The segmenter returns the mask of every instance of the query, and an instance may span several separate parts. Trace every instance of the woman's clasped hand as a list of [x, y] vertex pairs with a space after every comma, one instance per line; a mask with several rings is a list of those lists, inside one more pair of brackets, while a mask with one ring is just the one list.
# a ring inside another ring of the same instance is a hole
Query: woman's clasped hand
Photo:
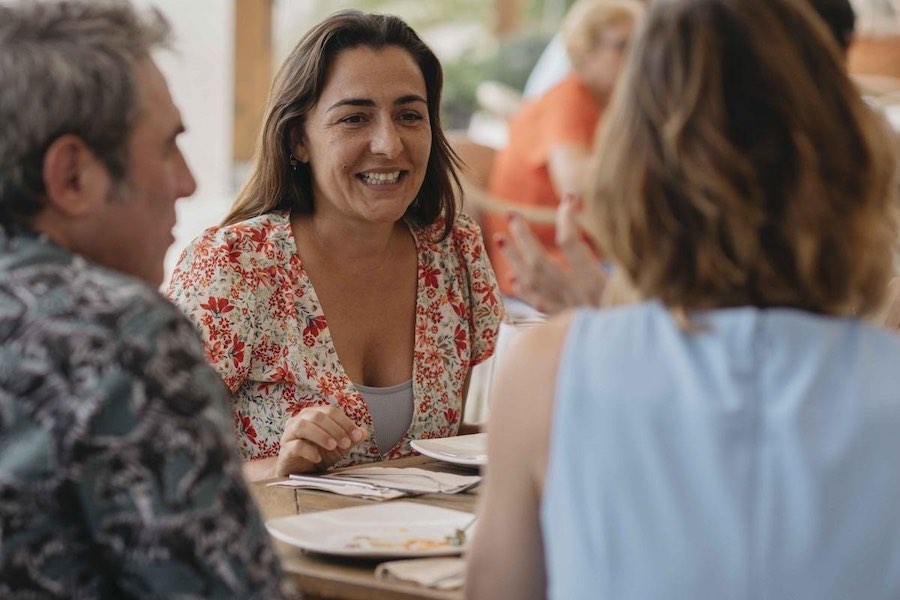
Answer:
[[280, 450], [275, 468], [275, 475], [284, 476], [294, 473], [328, 468], [343, 458], [355, 446], [367, 438], [368, 432], [363, 428], [359, 427], [338, 406], [312, 406], [287, 420], [280, 441]]

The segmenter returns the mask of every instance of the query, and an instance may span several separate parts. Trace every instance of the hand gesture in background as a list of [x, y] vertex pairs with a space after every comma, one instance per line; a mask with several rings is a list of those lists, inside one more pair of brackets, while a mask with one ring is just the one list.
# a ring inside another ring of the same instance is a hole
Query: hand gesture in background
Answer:
[[608, 278], [590, 247], [581, 236], [577, 218], [582, 206], [582, 199], [569, 195], [564, 197], [556, 213], [556, 242], [561, 250], [567, 264], [562, 266], [548, 254], [535, 237], [524, 219], [516, 213], [511, 213], [509, 220], [509, 235], [499, 234], [498, 241], [511, 266], [513, 273], [512, 285], [517, 296], [544, 313], [552, 314], [577, 306], [599, 306]]

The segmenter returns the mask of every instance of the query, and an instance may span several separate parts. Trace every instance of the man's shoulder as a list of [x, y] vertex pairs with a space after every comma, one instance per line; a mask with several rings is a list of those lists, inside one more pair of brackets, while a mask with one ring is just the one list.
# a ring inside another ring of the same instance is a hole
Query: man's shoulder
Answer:
[[[181, 312], [158, 292], [139, 280], [89, 262], [77, 256], [54, 253], [40, 259], [36, 258], [0, 272], [0, 365], [0, 388], [19, 400], [47, 396], [47, 409], [57, 414], [59, 420], [80, 419], [113, 405], [121, 407], [130, 405], [117, 403], [116, 398], [133, 396], [138, 388], [165, 403], [177, 400], [179, 404], [166, 408], [184, 414], [202, 411], [210, 399], [225, 395], [221, 380], [204, 359], [202, 343], [197, 331]], [[76, 405], [80, 406], [78, 415], [64, 416]], [[185, 393], [189, 385], [195, 392]]]
[[48, 343], [57, 338], [84, 336], [86, 331], [95, 343], [115, 343], [127, 336], [134, 338], [182, 318], [180, 313], [160, 294], [138, 279], [91, 263], [80, 257], [51, 250], [44, 252], [36, 250], [29, 259], [5, 265], [0, 270], [0, 322], [5, 324], [0, 330], [0, 338], [14, 337], [19, 326], [28, 325], [29, 338], [44, 337]]

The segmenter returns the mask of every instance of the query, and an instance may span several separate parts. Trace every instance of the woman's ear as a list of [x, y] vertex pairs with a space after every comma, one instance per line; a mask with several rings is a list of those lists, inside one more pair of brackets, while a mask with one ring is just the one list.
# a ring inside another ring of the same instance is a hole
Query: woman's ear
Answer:
[[293, 155], [299, 162], [304, 163], [309, 163], [309, 156], [305, 146], [302, 142], [293, 145]]
[[98, 206], [106, 202], [112, 187], [112, 181], [107, 169], [81, 138], [75, 135], [68, 134], [59, 137], [51, 143], [45, 154], [42, 169], [47, 205], [68, 217], [80, 217], [88, 215]]
[[292, 131], [290, 135], [292, 155], [296, 160], [302, 163], [308, 163], [310, 159], [306, 146], [305, 136], [301, 128], [297, 127]]

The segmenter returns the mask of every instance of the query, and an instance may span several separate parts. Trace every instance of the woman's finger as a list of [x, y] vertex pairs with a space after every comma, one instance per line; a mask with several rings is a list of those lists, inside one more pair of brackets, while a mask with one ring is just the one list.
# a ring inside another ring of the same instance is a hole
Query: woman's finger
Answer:
[[508, 222], [508, 228], [510, 239], [518, 254], [521, 260], [523, 267], [528, 270], [535, 270], [543, 262], [547, 260], [546, 252], [531, 230], [527, 223], [517, 214], [511, 212]]
[[590, 274], [597, 269], [597, 262], [596, 257], [587, 243], [582, 236], [577, 220], [577, 216], [579, 203], [578, 199], [572, 196], [567, 196], [560, 205], [557, 211], [556, 240], [557, 245], [561, 250], [573, 272]]
[[580, 210], [581, 200], [573, 196], [566, 196], [557, 211], [557, 234], [556, 241], [562, 252], [569, 267], [568, 277], [572, 295], [572, 302], [576, 304], [599, 305], [607, 278], [596, 256], [582, 235], [578, 223], [577, 215]]
[[367, 430], [359, 426], [338, 406], [331, 405], [326, 407], [322, 407], [324, 415], [331, 421], [322, 421], [328, 424], [336, 424], [342, 432], [351, 442], [348, 448], [360, 442], [366, 438], [368, 434]]
[[282, 444], [279, 453], [276, 465], [276, 475], [281, 476], [285, 476], [294, 473], [308, 472], [315, 469], [318, 464], [322, 461], [322, 456], [318, 448], [314, 445], [299, 439], [294, 439]]
[[[340, 429], [333, 425], [329, 428], [327, 417], [307, 415], [305, 417], [287, 423], [282, 438], [282, 443], [294, 440], [306, 441], [314, 444], [325, 450], [334, 450], [342, 447], [349, 448], [349, 441]], [[342, 444], [342, 440], [347, 440], [346, 444]]]
[[357, 426], [339, 407], [331, 406], [318, 406], [305, 409], [296, 416], [286, 421], [283, 439], [306, 439], [320, 445], [323, 449], [332, 450], [337, 449], [346, 450], [354, 446], [367, 437], [367, 431]]

